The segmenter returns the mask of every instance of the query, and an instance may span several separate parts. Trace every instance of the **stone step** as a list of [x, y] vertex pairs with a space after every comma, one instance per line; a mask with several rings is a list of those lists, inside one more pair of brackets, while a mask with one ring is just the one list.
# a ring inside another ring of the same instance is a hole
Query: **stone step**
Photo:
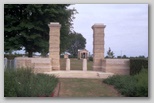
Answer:
[[75, 71], [71, 70], [73, 71], [59, 71], [45, 72], [45, 74], [54, 75], [58, 77], [59, 78], [99, 78], [97, 79], [102, 78], [108, 78], [110, 76], [115, 75], [112, 73], [99, 72], [95, 71]]

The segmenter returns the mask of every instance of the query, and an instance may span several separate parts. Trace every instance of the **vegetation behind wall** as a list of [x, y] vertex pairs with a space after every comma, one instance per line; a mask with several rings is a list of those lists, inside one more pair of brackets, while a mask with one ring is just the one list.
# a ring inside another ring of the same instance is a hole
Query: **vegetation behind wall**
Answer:
[[144, 68], [148, 69], [148, 59], [130, 59], [130, 75], [134, 75], [139, 73], [140, 72], [142, 68]]

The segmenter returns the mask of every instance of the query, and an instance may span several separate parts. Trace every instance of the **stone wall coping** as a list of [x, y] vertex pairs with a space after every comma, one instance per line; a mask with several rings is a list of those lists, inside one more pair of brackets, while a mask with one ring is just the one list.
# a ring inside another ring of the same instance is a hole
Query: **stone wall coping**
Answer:
[[51, 23], [47, 25], [50, 27], [62, 27], [60, 26], [62, 25], [57, 22], [49, 22]]
[[96, 23], [92, 26], [92, 30], [94, 28], [105, 28], [107, 26], [102, 23]]

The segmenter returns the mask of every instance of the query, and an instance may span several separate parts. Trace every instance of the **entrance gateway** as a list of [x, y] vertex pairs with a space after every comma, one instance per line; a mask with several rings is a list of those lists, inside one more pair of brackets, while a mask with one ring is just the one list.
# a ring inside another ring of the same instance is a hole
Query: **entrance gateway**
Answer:
[[[59, 75], [59, 77], [66, 78], [64, 77], [73, 78], [97, 78], [105, 78], [114, 74], [118, 74], [127, 75], [130, 73], [130, 60], [128, 59], [104, 59], [104, 34], [104, 28], [106, 27], [104, 24], [100, 23], [95, 24], [92, 26], [93, 32], [93, 71], [87, 71], [87, 60], [85, 59], [83, 59], [82, 71], [74, 71], [70, 70], [70, 62], [69, 58], [65, 61], [68, 61], [66, 63], [67, 67], [65, 71], [61, 71], [60, 68], [60, 31], [61, 25], [57, 22], [50, 22], [52, 23], [48, 24], [50, 30], [49, 31], [49, 58], [35, 58], [19, 57], [15, 58], [16, 68], [25, 67], [23, 68], [29, 67], [34, 69], [32, 70], [36, 73], [40, 73], [51, 74]], [[85, 53], [84, 56], [85, 58]]]
[[[96, 71], [102, 71], [102, 62], [104, 59], [104, 28], [107, 27], [103, 24], [102, 24], [98, 23], [100, 24], [95, 24], [92, 26], [93, 32], [93, 55], [94, 53], [93, 58], [94, 61], [93, 66], [93, 70]], [[59, 50], [60, 46], [60, 29], [61, 25], [57, 22], [52, 22], [48, 25], [50, 29], [49, 34], [49, 58], [51, 58], [52, 62], [52, 69], [55, 70], [60, 70], [60, 54], [59, 56], [60, 48]], [[82, 55], [84, 54], [84, 57], [83, 58], [87, 58], [87, 54], [88, 54], [87, 52], [83, 51], [83, 54], [82, 54], [82, 50], [80, 53], [79, 51], [79, 55], [78, 53], [80, 59], [82, 58], [81, 53]]]

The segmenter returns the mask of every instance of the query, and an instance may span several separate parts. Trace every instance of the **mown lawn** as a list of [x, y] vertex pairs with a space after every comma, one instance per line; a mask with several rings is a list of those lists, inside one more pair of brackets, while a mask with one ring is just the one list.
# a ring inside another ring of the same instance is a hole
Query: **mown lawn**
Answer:
[[118, 91], [113, 88], [113, 87], [108, 85], [104, 83], [102, 83], [102, 79], [75, 79], [69, 78], [71, 79], [61, 79], [59, 80], [60, 82], [61, 83], [59, 96], [62, 97], [117, 97], [122, 96], [121, 94], [117, 92]]
[[[82, 58], [81, 60], [74, 58], [70, 58], [70, 66], [71, 70], [82, 70]], [[61, 70], [66, 70], [66, 59], [62, 58], [60, 60], [60, 64]], [[88, 61], [87, 59], [87, 67], [88, 71], [91, 71], [92, 69], [93, 62], [92, 61]]]

